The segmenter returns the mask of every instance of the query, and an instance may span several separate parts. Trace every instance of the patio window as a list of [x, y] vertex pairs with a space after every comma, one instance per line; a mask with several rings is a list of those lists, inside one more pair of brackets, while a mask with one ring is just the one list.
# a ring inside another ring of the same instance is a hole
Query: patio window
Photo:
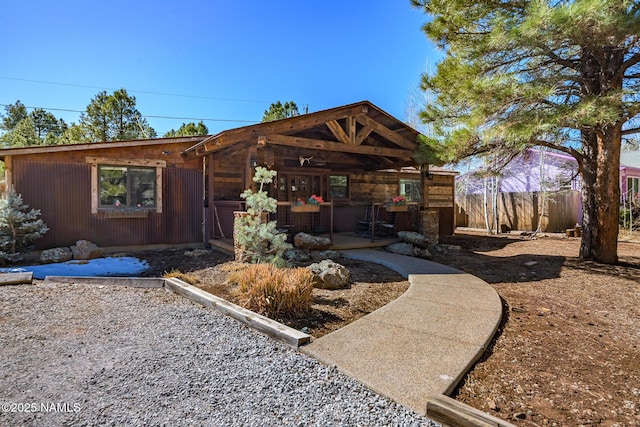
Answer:
[[156, 173], [155, 168], [141, 167], [112, 166], [100, 165], [98, 174], [99, 178], [99, 191], [100, 195], [99, 206], [104, 207], [129, 208], [155, 208], [156, 204]]
[[399, 184], [400, 189], [399, 194], [405, 197], [407, 201], [412, 202], [422, 202], [423, 198], [421, 188], [421, 179], [400, 179]]
[[347, 175], [330, 175], [329, 178], [329, 195], [332, 200], [339, 199], [349, 199], [349, 181]]

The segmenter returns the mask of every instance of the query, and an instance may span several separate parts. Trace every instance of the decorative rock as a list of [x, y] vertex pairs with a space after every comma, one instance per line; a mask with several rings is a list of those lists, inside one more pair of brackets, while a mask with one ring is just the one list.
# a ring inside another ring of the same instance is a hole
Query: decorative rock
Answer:
[[351, 276], [349, 271], [346, 267], [331, 260], [325, 260], [318, 263], [314, 263], [308, 267], [314, 275], [314, 287], [322, 289], [328, 289], [332, 290], [349, 288], [351, 281]]
[[335, 260], [341, 258], [342, 255], [338, 251], [330, 250], [326, 250], [322, 251], [315, 251], [311, 252], [311, 258], [315, 261], [321, 261], [327, 259]]
[[407, 256], [417, 257], [425, 259], [432, 259], [432, 254], [427, 249], [414, 246], [413, 244], [400, 242], [402, 243], [395, 243], [388, 246], [385, 249], [389, 252]]
[[73, 254], [73, 259], [78, 260], [87, 260], [97, 258], [103, 256], [103, 250], [93, 243], [89, 241], [85, 240], [78, 240], [74, 246], [71, 246], [71, 250]]
[[417, 257], [425, 259], [431, 259], [432, 255], [429, 251], [429, 250], [424, 248], [414, 247], [414, 256]]
[[40, 256], [40, 261], [43, 263], [56, 263], [69, 261], [73, 258], [73, 254], [70, 248], [66, 247], [59, 247], [55, 248], [43, 250]]
[[397, 233], [400, 240], [404, 242], [412, 244], [418, 247], [424, 248], [428, 247], [430, 243], [429, 239], [425, 236], [419, 233], [410, 231], [401, 231]]
[[294, 263], [303, 263], [308, 261], [312, 258], [307, 252], [299, 249], [292, 248], [285, 251], [283, 255], [284, 259]]
[[300, 232], [295, 235], [294, 240], [294, 246], [301, 249], [317, 250], [321, 250], [328, 249], [331, 245], [331, 240], [328, 238], [316, 236], [311, 235], [306, 233]]
[[394, 243], [388, 246], [384, 249], [390, 252], [398, 254], [409, 256], [413, 256], [415, 247], [413, 244], [407, 243], [401, 242], [403, 243]]

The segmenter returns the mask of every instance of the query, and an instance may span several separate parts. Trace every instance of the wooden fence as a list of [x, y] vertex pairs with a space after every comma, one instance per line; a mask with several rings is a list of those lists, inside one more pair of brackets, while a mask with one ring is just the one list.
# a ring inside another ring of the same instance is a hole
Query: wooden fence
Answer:
[[[542, 194], [536, 193], [499, 193], [498, 198], [498, 208], [499, 224], [503, 224], [513, 230], [532, 231], [537, 229], [542, 209]], [[545, 204], [541, 230], [547, 232], [563, 232], [581, 222], [582, 214], [581, 197], [579, 191], [568, 191], [564, 192], [547, 194], [544, 198]], [[484, 199], [482, 194], [457, 195], [455, 213], [456, 227], [486, 228], [485, 218]], [[489, 198], [488, 211], [491, 225], [495, 223], [492, 203]]]

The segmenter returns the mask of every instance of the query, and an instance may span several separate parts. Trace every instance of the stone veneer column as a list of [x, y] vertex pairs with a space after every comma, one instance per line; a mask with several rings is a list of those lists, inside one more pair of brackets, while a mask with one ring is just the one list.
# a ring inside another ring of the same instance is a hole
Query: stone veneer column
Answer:
[[436, 209], [427, 209], [421, 212], [421, 224], [422, 234], [429, 239], [430, 244], [433, 245], [437, 244], [439, 241], [439, 211]]

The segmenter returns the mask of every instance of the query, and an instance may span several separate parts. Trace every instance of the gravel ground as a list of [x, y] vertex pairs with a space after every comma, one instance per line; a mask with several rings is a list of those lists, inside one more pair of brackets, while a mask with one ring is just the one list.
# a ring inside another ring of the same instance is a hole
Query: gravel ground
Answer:
[[0, 286], [0, 426], [94, 426], [98, 425], [131, 426], [174, 426], [363, 425], [435, 425], [427, 419], [367, 389], [352, 379], [252, 330], [229, 318], [194, 304], [163, 289], [137, 289], [114, 286], [58, 285], [39, 282], [35, 285]]

